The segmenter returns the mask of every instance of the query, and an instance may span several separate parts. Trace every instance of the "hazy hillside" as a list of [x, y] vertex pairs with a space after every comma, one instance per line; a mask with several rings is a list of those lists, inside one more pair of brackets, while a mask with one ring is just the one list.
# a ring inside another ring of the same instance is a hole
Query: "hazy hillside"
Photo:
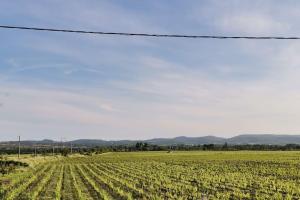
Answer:
[[241, 135], [237, 136], [227, 139], [227, 142], [231, 144], [283, 144], [281, 145], [288, 144], [300, 144], [300, 135], [280, 135], [262, 134], [258, 134], [256, 135]]
[[145, 141], [152, 144], [161, 145], [166, 145], [183, 144], [189, 145], [208, 144], [221, 144], [225, 142], [226, 140], [226, 139], [218, 137], [213, 136], [195, 137], [190, 137], [180, 136], [182, 137], [170, 138], [159, 138], [148, 140]]
[[[124, 140], [110, 141], [102, 140], [94, 139], [96, 140], [90, 139], [81, 139], [72, 141], [64, 142], [66, 145], [71, 143], [75, 145], [84, 146], [101, 146], [124, 145], [133, 145], [138, 142], [146, 142], [150, 144], [159, 145], [177, 145], [181, 144], [190, 145], [213, 144], [223, 144], [226, 142], [229, 144], [277, 144], [281, 145], [290, 144], [300, 144], [300, 135], [283, 135], [261, 134], [254, 135], [241, 135], [226, 139], [226, 138], [217, 137], [213, 136], [193, 137], [186, 137], [184, 136], [172, 138], [157, 138], [146, 140]], [[40, 141], [22, 141], [22, 145], [30, 146], [39, 144], [40, 145], [62, 144], [61, 142], [49, 140], [42, 140]], [[7, 142], [0, 142], [0, 145], [8, 144], [12, 145], [16, 145], [19, 143], [16, 141], [11, 141]]]

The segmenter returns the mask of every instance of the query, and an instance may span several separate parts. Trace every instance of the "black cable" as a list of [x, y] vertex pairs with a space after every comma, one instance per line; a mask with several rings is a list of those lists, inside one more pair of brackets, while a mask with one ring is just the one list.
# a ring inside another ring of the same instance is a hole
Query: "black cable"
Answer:
[[110, 35], [130, 36], [151, 37], [160, 37], [181, 38], [190, 38], [197, 39], [195, 38], [210, 39], [243, 39], [274, 40], [299, 40], [300, 38], [300, 37], [292, 37], [270, 36], [233, 36], [211, 35], [192, 35], [170, 34], [161, 34], [139, 33], [117, 32], [112, 32], [92, 31], [78, 30], [62, 29], [44, 28], [32, 27], [14, 26], [0, 25], [0, 28], [10, 29], [27, 30], [40, 31], [61, 32], [72, 33], [89, 34]]

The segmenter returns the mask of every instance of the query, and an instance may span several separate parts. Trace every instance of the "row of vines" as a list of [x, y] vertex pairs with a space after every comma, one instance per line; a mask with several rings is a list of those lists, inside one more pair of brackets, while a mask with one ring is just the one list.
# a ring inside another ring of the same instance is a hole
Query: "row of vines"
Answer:
[[300, 154], [295, 152], [283, 153], [256, 153], [258, 154], [233, 152], [227, 153], [189, 153], [185, 152], [172, 154], [162, 153], [113, 153], [97, 156], [65, 158], [61, 160], [42, 163], [23, 172], [14, 173], [1, 178], [1, 198], [9, 200], [21, 199], [102, 199], [106, 200], [115, 199], [125, 200], [136, 199], [300, 199]]

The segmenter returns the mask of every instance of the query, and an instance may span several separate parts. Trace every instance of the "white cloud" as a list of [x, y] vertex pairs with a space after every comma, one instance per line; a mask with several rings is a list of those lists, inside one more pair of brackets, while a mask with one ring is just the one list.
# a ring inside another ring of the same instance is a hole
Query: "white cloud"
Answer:
[[[40, 137], [58, 138], [62, 136], [69, 138], [135, 139], [157, 137], [171, 137], [180, 135], [197, 136], [210, 134], [222, 136], [228, 136], [239, 133], [265, 132], [272, 133], [292, 133], [299, 130], [300, 107], [299, 82], [298, 78], [300, 62], [298, 54], [300, 49], [298, 44], [266, 41], [245, 41], [241, 42], [204, 40], [159, 40], [114, 38], [57, 34], [45, 35], [30, 32], [24, 39], [23, 51], [31, 54], [20, 54], [20, 58], [14, 56], [6, 62], [12, 67], [10, 74], [22, 72], [28, 81], [37, 77], [30, 76], [29, 70], [37, 71], [46, 68], [58, 68], [67, 75], [62, 77], [66, 79], [70, 77], [76, 79], [59, 84], [55, 83], [55, 74], [50, 77], [45, 76], [40, 78], [39, 87], [25, 81], [18, 83], [19, 77], [14, 77], [11, 82], [1, 81], [0, 91], [0, 126], [5, 136], [0, 135], [0, 139], [10, 137], [5, 133], [22, 134], [30, 139]], [[39, 23], [51, 26], [91, 29], [109, 31], [120, 30], [142, 32], [165, 32], [165, 27], [156, 27], [157, 22], [142, 12], [133, 15], [131, 11], [108, 2], [104, 3], [96, 1], [91, 6], [82, 1], [67, 1], [68, 9], [57, 1], [53, 4], [49, 1], [47, 5], [39, 4], [20, 9], [16, 14], [28, 15]], [[169, 22], [170, 30], [187, 30], [197, 34], [204, 32], [215, 33], [260, 35], [285, 33], [297, 25], [297, 21], [291, 21], [289, 17], [283, 18], [258, 6], [250, 9], [245, 6], [217, 2], [222, 6], [212, 5], [204, 18], [197, 16], [191, 21], [184, 19], [187, 9], [173, 17], [182, 20], [177, 26]], [[92, 80], [79, 73], [84, 70], [94, 73]], [[2, 91], [12, 93], [7, 97], [1, 96]], [[3, 81], [8, 74], [0, 74]], [[260, 69], [265, 73], [254, 73]], [[78, 83], [75, 74], [80, 76]], [[88, 86], [83, 83], [92, 81]], [[46, 59], [35, 55], [44, 55]], [[55, 7], [57, 2], [62, 7]], [[31, 62], [26, 63], [27, 56]], [[159, 13], [164, 18], [165, 13]], [[250, 80], [245, 80], [246, 75]], [[198, 25], [194, 23], [197, 19]], [[52, 17], [57, 14], [57, 18]]]
[[[112, 112], [116, 109], [111, 105], [100, 97], [88, 95], [83, 95], [79, 93], [55, 90], [44, 89], [24, 88], [8, 87], [4, 88], [0, 88], [5, 91], [9, 91], [11, 95], [4, 99], [5, 103], [5, 106], [3, 106], [1, 118], [7, 120], [9, 119], [19, 121], [29, 121], [34, 122], [34, 120], [43, 122], [52, 121], [70, 121], [74, 123], [89, 124], [103, 124], [107, 118], [102, 117], [104, 116], [101, 110]], [[96, 110], [97, 107], [101, 109]]]
[[242, 12], [238, 13], [233, 13], [222, 15], [217, 18], [215, 23], [216, 27], [226, 32], [226, 33], [239, 34], [245, 34], [256, 35], [258, 34], [264, 36], [276, 34], [285, 32], [289, 28], [288, 25], [278, 21], [270, 16], [269, 16], [265, 14], [252, 12]]

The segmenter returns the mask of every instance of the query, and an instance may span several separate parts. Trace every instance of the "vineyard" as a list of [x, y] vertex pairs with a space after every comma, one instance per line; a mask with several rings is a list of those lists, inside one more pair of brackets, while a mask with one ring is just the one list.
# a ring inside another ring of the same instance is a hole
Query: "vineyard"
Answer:
[[25, 169], [1, 177], [1, 198], [6, 200], [39, 199], [68, 199], [72, 200], [77, 199], [300, 199], [300, 153], [296, 152], [172, 152], [141, 152], [137, 153], [112, 153], [90, 156], [73, 156], [64, 158], [50, 159], [44, 162], [37, 163]]

